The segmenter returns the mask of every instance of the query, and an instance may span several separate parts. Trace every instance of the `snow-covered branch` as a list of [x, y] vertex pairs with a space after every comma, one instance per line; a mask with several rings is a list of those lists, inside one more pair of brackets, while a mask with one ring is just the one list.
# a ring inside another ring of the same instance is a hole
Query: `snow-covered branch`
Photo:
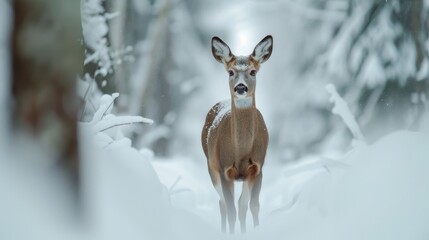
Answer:
[[85, 56], [84, 64], [87, 64], [91, 62], [97, 63], [99, 67], [95, 73], [95, 75], [101, 74], [99, 75], [106, 76], [110, 72], [112, 68], [112, 64], [111, 60], [110, 51], [107, 45], [108, 41], [107, 36], [109, 30], [108, 28], [107, 21], [111, 18], [115, 16], [114, 14], [106, 14], [103, 6], [102, 5], [103, 0], [81, 0], [81, 8], [82, 22], [83, 36], [85, 43], [89, 49], [91, 49], [92, 53]]
[[365, 142], [365, 141], [364, 137], [354, 116], [351, 112], [347, 104], [338, 93], [336, 90], [335, 86], [332, 84], [327, 84], [326, 89], [331, 96], [330, 98], [330, 102], [334, 103], [334, 106], [332, 110], [332, 113], [341, 117], [343, 121], [348, 128], [351, 132], [356, 140], [361, 140], [359, 141]]
[[114, 93], [111, 95], [103, 95], [100, 100], [100, 105], [98, 109], [94, 114], [92, 120], [88, 124], [91, 128], [94, 133], [98, 133], [117, 127], [134, 124], [153, 124], [153, 120], [141, 117], [142, 116], [116, 116], [111, 113], [115, 99], [119, 97], [119, 93]]

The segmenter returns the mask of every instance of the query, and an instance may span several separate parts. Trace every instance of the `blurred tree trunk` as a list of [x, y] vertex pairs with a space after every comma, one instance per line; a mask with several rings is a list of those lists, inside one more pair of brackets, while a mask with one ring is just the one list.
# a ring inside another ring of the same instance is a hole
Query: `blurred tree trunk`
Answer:
[[145, 37], [146, 32], [151, 19], [151, 6], [148, 0], [126, 0], [120, 1], [110, 0], [106, 0], [106, 8], [109, 13], [118, 13], [117, 16], [109, 21], [109, 40], [111, 47], [114, 52], [119, 52], [116, 56], [114, 70], [110, 80], [115, 83], [116, 91], [120, 93], [122, 97], [117, 99], [117, 108], [119, 112], [129, 111], [129, 99], [124, 96], [129, 96], [131, 91], [130, 82], [130, 78], [134, 70], [134, 66], [133, 61], [140, 56], [136, 56], [136, 52], [138, 52], [137, 46]]
[[12, 36], [12, 92], [14, 100], [13, 105], [13, 117], [14, 131], [32, 136], [35, 143], [43, 147], [47, 147], [46, 151], [52, 151], [61, 168], [65, 170], [70, 175], [77, 187], [77, 176], [79, 166], [77, 136], [77, 116], [78, 102], [75, 92], [76, 77], [80, 74], [83, 61], [83, 52], [80, 41], [81, 35], [80, 2], [67, 0], [13, 0], [14, 22]]
[[140, 136], [145, 137], [143, 145], [149, 147], [154, 150], [157, 155], [167, 155], [169, 142], [168, 135], [170, 131], [170, 126], [166, 126], [165, 122], [165, 118], [172, 109], [173, 101], [178, 100], [171, 97], [171, 81], [169, 74], [172, 68], [171, 30], [172, 14], [173, 8], [171, 0], [167, 0], [159, 3], [154, 3], [151, 7], [152, 11], [149, 16], [145, 16], [144, 12], [139, 12], [128, 8], [133, 14], [136, 20], [149, 17], [146, 33], [136, 29], [140, 27], [139, 25], [135, 26], [129, 26], [130, 31], [125, 37], [126, 42], [133, 38], [136, 43], [135, 53], [137, 60], [133, 67], [130, 77], [130, 93], [129, 112], [133, 114], [147, 116], [154, 120], [156, 124], [150, 128], [146, 129], [141, 129], [135, 138], [139, 140]]

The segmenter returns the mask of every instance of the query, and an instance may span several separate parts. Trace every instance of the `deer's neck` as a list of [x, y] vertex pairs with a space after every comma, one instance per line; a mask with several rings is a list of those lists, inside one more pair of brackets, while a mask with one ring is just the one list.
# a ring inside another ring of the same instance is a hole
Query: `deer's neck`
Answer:
[[257, 124], [257, 113], [254, 96], [247, 100], [252, 102], [237, 101], [237, 99], [233, 99], [231, 109], [231, 130], [234, 142], [238, 147], [239, 152], [245, 153], [249, 153], [253, 146]]

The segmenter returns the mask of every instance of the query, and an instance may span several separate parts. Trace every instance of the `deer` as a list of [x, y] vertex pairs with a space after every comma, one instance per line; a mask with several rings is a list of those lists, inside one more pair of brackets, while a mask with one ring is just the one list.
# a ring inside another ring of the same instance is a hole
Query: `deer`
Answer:
[[231, 99], [216, 104], [209, 110], [202, 130], [201, 139], [203, 151], [207, 159], [208, 171], [213, 185], [220, 197], [219, 204], [221, 219], [221, 231], [226, 233], [226, 222], [228, 218], [229, 233], [234, 235], [237, 213], [234, 201], [234, 181], [243, 181], [241, 196], [238, 201], [238, 215], [242, 234], [246, 232], [246, 216], [249, 205], [253, 220], [254, 227], [259, 226], [259, 213], [260, 207], [259, 198], [262, 182], [262, 170], [268, 145], [269, 137], [268, 131], [261, 113], [256, 107], [255, 98], [256, 76], [262, 64], [270, 58], [273, 47], [273, 39], [269, 34], [259, 42], [254, 49], [253, 53], [248, 56], [235, 56], [231, 51], [228, 45], [217, 36], [213, 37], [211, 43], [213, 58], [223, 64], [229, 76], [229, 86]]

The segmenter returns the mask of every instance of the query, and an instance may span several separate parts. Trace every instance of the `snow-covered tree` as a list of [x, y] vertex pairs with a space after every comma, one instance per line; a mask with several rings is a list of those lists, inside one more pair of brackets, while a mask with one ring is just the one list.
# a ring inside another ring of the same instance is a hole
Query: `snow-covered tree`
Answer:
[[350, 104], [365, 134], [372, 140], [396, 129], [417, 129], [424, 110], [429, 81], [428, 34], [428, 2], [423, 0], [409, 1], [392, 0], [388, 1], [380, 0], [362, 1], [352, 0], [350, 4], [348, 16], [336, 29], [331, 39], [322, 53], [315, 61], [307, 77], [320, 81], [334, 83]]
[[160, 1], [126, 1], [122, 2], [106, 1], [110, 11], [117, 13], [117, 17], [110, 21], [111, 30], [109, 36], [113, 48], [129, 48], [126, 62], [114, 66], [114, 80], [122, 97], [119, 102], [119, 110], [135, 115], [149, 116], [156, 122], [152, 128], [138, 129], [135, 135], [136, 144], [151, 147], [156, 153], [164, 155], [171, 151], [172, 141], [179, 128], [174, 123], [181, 116], [181, 109], [198, 85], [202, 70], [199, 66], [202, 56], [201, 43], [198, 37], [198, 32], [189, 16], [189, 8], [184, 2], [168, 0]]

